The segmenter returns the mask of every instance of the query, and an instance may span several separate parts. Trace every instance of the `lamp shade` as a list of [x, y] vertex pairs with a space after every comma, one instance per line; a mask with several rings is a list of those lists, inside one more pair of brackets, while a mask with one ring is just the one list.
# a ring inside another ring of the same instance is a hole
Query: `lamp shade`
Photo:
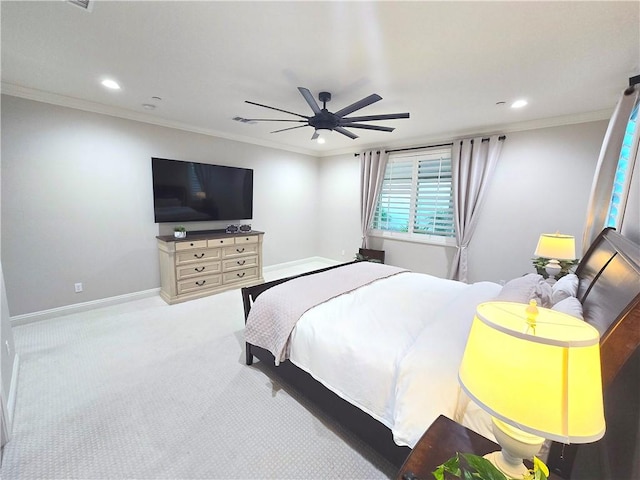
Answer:
[[480, 406], [496, 418], [525, 432], [564, 443], [586, 443], [598, 440], [604, 435], [605, 428], [600, 363], [599, 332], [589, 324], [569, 315], [543, 308], [538, 308], [534, 329], [527, 320], [527, 305], [505, 302], [489, 302], [478, 305], [459, 372], [459, 381], [464, 391]]
[[572, 235], [554, 234], [542, 234], [539, 239], [534, 255], [541, 257], [558, 260], [573, 260], [576, 258], [575, 253], [575, 239]]

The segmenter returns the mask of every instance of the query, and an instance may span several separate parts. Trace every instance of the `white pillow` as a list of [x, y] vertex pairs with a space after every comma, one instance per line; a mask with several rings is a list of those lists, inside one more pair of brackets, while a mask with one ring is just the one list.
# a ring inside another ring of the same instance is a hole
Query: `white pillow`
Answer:
[[579, 300], [576, 297], [572, 296], [564, 299], [553, 305], [552, 310], [558, 311], [575, 317], [584, 320], [583, 311], [583, 307]]
[[544, 279], [541, 275], [532, 273], [511, 280], [505, 284], [499, 294], [494, 300], [499, 301], [522, 303], [528, 304], [531, 299], [536, 300], [537, 305], [543, 307], [551, 307], [552, 287]]
[[552, 287], [552, 296], [551, 300], [553, 305], [569, 297], [576, 297], [578, 289], [579, 280], [576, 274], [570, 273], [560, 278]]

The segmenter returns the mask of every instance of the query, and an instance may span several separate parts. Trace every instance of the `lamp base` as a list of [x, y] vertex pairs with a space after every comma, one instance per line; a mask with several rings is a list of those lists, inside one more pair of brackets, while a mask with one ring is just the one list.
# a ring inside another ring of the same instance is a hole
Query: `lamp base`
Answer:
[[484, 457], [493, 462], [493, 465], [509, 478], [520, 478], [529, 471], [523, 463], [523, 458], [531, 458], [538, 453], [544, 441], [544, 438], [530, 434], [508, 424], [492, 416], [493, 432], [499, 445], [502, 447], [502, 451], [491, 453]]
[[484, 455], [484, 458], [489, 461], [508, 478], [517, 479], [521, 478], [529, 472], [528, 468], [522, 462], [514, 464], [507, 462], [502, 451], [497, 451]]

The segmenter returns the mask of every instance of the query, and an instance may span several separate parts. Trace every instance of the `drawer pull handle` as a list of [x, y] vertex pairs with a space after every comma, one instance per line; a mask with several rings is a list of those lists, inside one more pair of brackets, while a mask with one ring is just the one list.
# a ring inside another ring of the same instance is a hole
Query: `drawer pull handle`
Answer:
[[206, 267], [202, 266], [204, 267], [195, 267], [194, 269], [196, 272], [200, 272], [204, 271]]
[[236, 248], [237, 253], [243, 253], [245, 250], [245, 248], [243, 247], [241, 248]]
[[246, 272], [240, 272], [242, 273], [237, 273], [237, 277], [241, 278], [245, 276]]
[[194, 257], [199, 259], [204, 257], [205, 253], [200, 253], [202, 254], [194, 254]]
[[246, 262], [246, 260], [240, 260], [242, 261], [237, 261], [237, 265], [241, 265], [240, 266], [245, 264]]
[[194, 282], [197, 284], [195, 285], [202, 286], [206, 283], [206, 280], [201, 280], [203, 281], [198, 281]]

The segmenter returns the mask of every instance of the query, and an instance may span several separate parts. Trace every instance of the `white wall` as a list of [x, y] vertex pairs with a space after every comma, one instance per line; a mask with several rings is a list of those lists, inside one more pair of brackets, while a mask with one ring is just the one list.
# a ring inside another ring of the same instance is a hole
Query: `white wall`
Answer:
[[469, 281], [488, 280], [497, 281], [510, 279], [534, 271], [531, 261], [540, 234], [558, 232], [575, 236], [576, 242], [576, 256], [582, 252], [582, 238], [591, 186], [599, 153], [608, 122], [600, 121], [550, 128], [508, 133], [493, 181], [493, 186], [489, 191], [479, 218], [478, 226], [469, 247]]
[[[6, 96], [2, 97], [2, 258], [11, 316], [146, 290], [159, 287], [159, 271], [155, 235], [168, 233], [169, 227], [154, 225], [151, 174], [151, 156], [254, 168], [254, 229], [265, 231], [264, 264], [269, 265], [308, 257], [317, 254], [315, 230], [318, 161], [315, 157], [273, 149]], [[224, 224], [209, 223], [186, 224], [187, 229], [223, 228]], [[84, 283], [84, 292], [76, 295], [72, 286], [77, 282]]]
[[[505, 280], [533, 271], [531, 260], [540, 233], [559, 231], [576, 236], [579, 252], [589, 193], [598, 155], [607, 124], [606, 120], [572, 125], [508, 133], [489, 193], [480, 217], [476, 233], [469, 247], [469, 281]], [[348, 256], [360, 247], [359, 213], [359, 159], [351, 154], [320, 159], [320, 198], [323, 203], [321, 215], [320, 251], [323, 256], [340, 260], [341, 250], [346, 249]], [[387, 263], [438, 276], [447, 276], [455, 252], [454, 248], [377, 238], [370, 238], [370, 247], [385, 250]]]

